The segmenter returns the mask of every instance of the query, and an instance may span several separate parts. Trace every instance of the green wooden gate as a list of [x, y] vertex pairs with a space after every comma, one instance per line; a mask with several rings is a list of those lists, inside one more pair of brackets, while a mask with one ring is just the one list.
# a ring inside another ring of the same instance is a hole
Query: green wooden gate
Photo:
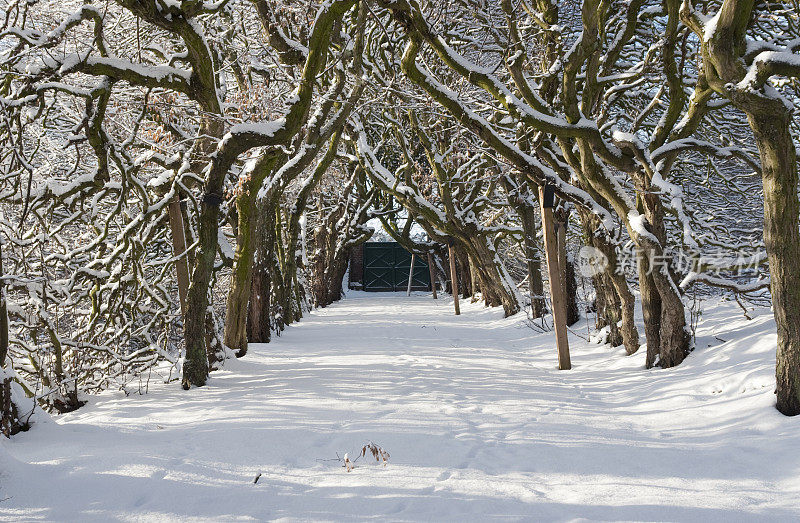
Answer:
[[[396, 242], [366, 242], [364, 246], [364, 291], [406, 291], [411, 260], [411, 254]], [[412, 282], [412, 290], [430, 290], [430, 276], [427, 261], [416, 257]]]

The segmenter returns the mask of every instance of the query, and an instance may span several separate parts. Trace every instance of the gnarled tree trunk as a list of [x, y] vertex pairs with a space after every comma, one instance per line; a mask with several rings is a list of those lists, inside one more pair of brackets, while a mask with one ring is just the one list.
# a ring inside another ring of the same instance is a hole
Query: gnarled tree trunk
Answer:
[[798, 201], [798, 179], [796, 153], [790, 130], [791, 115], [780, 100], [775, 100], [772, 106], [758, 112], [751, 110], [748, 116], [759, 149], [762, 167], [764, 210], [764, 239], [769, 259], [771, 296], [778, 337], [776, 356], [776, 390], [778, 410], [786, 415], [800, 415], [800, 237], [798, 219], [800, 208]]
[[796, 151], [791, 133], [792, 113], [782, 98], [763, 88], [771, 76], [778, 74], [798, 78], [800, 73], [795, 54], [787, 61], [776, 56], [756, 56], [749, 72], [745, 67], [744, 55], [747, 51], [746, 32], [753, 16], [754, 0], [724, 0], [714, 19], [716, 27], [709, 27], [687, 2], [682, 5], [681, 18], [697, 35], [702, 36], [702, 60], [709, 86], [746, 114], [759, 150], [762, 172], [764, 207], [764, 239], [769, 262], [771, 296], [778, 337], [776, 356], [776, 383], [777, 409], [785, 415], [800, 415], [800, 244], [797, 160]]
[[607, 264], [604, 270], [591, 278], [596, 291], [597, 321], [595, 326], [599, 329], [609, 325], [611, 331], [609, 341], [613, 347], [623, 345], [629, 355], [639, 350], [639, 333], [634, 321], [635, 298], [628, 285], [625, 275], [619, 266], [615, 247], [602, 232], [598, 230], [600, 225], [596, 217], [583, 210], [579, 210], [584, 235], [587, 245], [596, 249], [605, 256]]
[[246, 353], [248, 340], [247, 331], [248, 305], [250, 301], [255, 253], [260, 236], [266, 233], [259, 228], [258, 216], [272, 213], [276, 198], [272, 197], [258, 198], [259, 189], [268, 175], [272, 173], [281, 154], [273, 154], [258, 159], [242, 192], [236, 197], [237, 223], [237, 234], [234, 264], [229, 292], [227, 296], [224, 336], [224, 343], [240, 357]]
[[273, 215], [266, 213], [258, 216], [257, 223], [258, 232], [256, 253], [251, 281], [251, 290], [248, 310], [247, 337], [249, 343], [267, 343], [271, 340], [272, 324], [271, 316], [272, 304], [271, 294], [272, 280], [272, 271], [274, 255], [274, 232], [275, 224]]
[[[459, 244], [473, 262], [471, 267], [476, 271], [483, 298], [488, 306], [498, 306], [502, 305], [506, 316], [511, 316], [520, 311], [520, 302], [516, 291], [489, 238], [476, 234], [465, 234], [463, 240], [459, 238]], [[467, 280], [468, 273], [464, 276], [458, 276], [463, 280]], [[465, 269], [468, 271], [470, 267], [467, 262]]]
[[533, 208], [529, 206], [523, 206], [517, 209], [522, 223], [523, 235], [523, 252], [525, 253], [529, 284], [529, 289], [531, 305], [531, 317], [538, 318], [545, 314], [546, 310], [544, 295], [544, 287], [541, 270], [541, 260], [536, 239], [536, 227], [535, 212]]

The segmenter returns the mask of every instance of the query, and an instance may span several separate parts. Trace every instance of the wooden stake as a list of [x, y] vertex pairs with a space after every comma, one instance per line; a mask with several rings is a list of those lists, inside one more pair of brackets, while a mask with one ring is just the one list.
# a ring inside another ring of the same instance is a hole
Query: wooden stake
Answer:
[[568, 371], [571, 367], [566, 321], [566, 298], [561, 276], [562, 269], [559, 265], [558, 239], [554, 228], [553, 209], [553, 199], [552, 188], [545, 188], [540, 186], [539, 191], [542, 219], [543, 232], [550, 287], [559, 363], [559, 369]]
[[183, 219], [181, 209], [180, 198], [176, 195], [170, 202], [169, 207], [169, 221], [172, 234], [173, 256], [182, 256], [176, 262], [176, 269], [180, 304], [182, 314], [185, 314], [186, 304], [189, 282], [189, 274], [186, 250]]
[[431, 286], [433, 295], [433, 299], [437, 299], [437, 288], [435, 276], [436, 276], [436, 270], [434, 264], [434, 260], [432, 254], [429, 252], [427, 255], [430, 277]]
[[413, 276], [415, 261], [415, 257], [416, 257], [414, 253], [412, 253], [411, 260], [409, 275], [408, 279], [407, 292], [407, 296], [410, 296], [411, 294]]
[[451, 239], [448, 247], [451, 278], [452, 293], [454, 300], [455, 315], [460, 315], [459, 298], [459, 288], [456, 267], [455, 251], [453, 242]]

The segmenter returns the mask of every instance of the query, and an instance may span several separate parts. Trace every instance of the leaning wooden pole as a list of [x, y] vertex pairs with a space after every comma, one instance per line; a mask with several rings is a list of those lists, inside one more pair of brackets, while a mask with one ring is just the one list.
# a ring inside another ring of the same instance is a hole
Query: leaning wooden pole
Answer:
[[435, 280], [436, 274], [436, 270], [434, 264], [434, 260], [433, 255], [429, 252], [427, 254], [427, 258], [430, 276], [431, 287], [432, 289], [433, 299], [437, 299], [437, 291], [436, 278]]
[[407, 296], [410, 296], [412, 287], [413, 277], [415, 262], [416, 255], [412, 252], [409, 274], [408, 278], [407, 291]]
[[449, 260], [451, 277], [451, 285], [454, 302], [455, 315], [460, 315], [459, 298], [459, 288], [456, 267], [456, 262], [454, 245], [454, 241], [451, 238], [448, 243]]
[[179, 298], [182, 315], [185, 315], [186, 309], [186, 304], [189, 282], [189, 274], [186, 249], [185, 232], [181, 207], [180, 197], [176, 195], [169, 203], [169, 221], [172, 234], [173, 256], [177, 258], [175, 264], [176, 268]]
[[566, 319], [566, 296], [561, 274], [563, 268], [559, 266], [559, 252], [557, 234], [554, 224], [553, 212], [554, 200], [553, 186], [540, 187], [539, 190], [546, 258], [547, 263], [552, 306], [558, 353], [559, 369], [566, 370], [571, 368]]

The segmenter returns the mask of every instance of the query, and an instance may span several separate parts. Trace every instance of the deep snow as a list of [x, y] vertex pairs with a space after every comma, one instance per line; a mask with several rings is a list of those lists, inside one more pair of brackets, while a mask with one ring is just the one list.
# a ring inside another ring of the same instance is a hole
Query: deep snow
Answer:
[[[267, 519], [510, 520], [648, 520], [739, 521], [800, 519], [800, 418], [785, 418], [774, 410], [774, 325], [766, 308], [748, 322], [734, 304], [707, 305], [698, 333], [698, 348], [681, 367], [670, 370], [644, 370], [644, 350], [633, 356], [571, 336], [573, 371], [557, 371], [553, 333], [537, 334], [518, 317], [503, 319], [501, 311], [463, 303], [461, 317], [453, 317], [451, 301], [422, 295], [352, 293], [342, 302], [315, 312], [268, 345], [253, 346], [245, 359], [229, 362], [203, 388], [184, 393], [176, 383], [150, 385], [150, 394], [126, 396], [112, 391], [92, 399], [89, 405], [0, 444], [0, 518], [59, 520]], [[350, 474], [332, 459], [349, 451], [351, 457], [370, 439], [392, 454], [387, 468], [362, 459]]]

